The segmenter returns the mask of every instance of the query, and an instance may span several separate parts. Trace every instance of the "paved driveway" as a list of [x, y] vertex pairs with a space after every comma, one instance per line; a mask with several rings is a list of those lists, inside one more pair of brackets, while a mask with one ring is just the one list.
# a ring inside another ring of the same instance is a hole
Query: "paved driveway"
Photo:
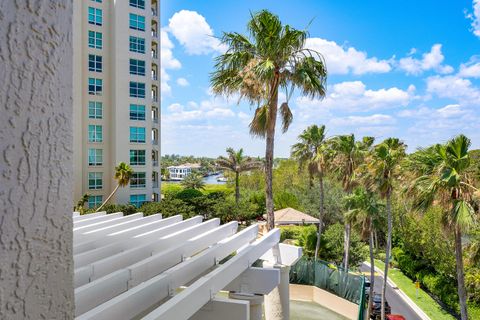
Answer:
[[[404, 316], [408, 320], [422, 320], [399, 295], [394, 288], [392, 288], [387, 282], [386, 295], [386, 299], [391, 306], [392, 314], [400, 314]], [[379, 276], [375, 276], [374, 292], [381, 293], [381, 287], [383, 283], [383, 277]], [[363, 264], [360, 268], [362, 272], [368, 272], [368, 276], [370, 273], [370, 269], [367, 265]]]

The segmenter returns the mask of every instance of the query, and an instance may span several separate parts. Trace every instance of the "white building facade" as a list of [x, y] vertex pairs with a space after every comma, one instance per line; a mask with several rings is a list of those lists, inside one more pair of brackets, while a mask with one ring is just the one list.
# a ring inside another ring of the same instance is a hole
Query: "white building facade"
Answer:
[[89, 194], [88, 207], [94, 207], [102, 203], [115, 187], [117, 182], [113, 179], [116, 165], [122, 162], [129, 164], [135, 172], [128, 187], [118, 189], [112, 203], [131, 203], [138, 206], [147, 201], [158, 201], [160, 197], [160, 169], [159, 165], [160, 145], [159, 73], [160, 69], [159, 12], [159, 2], [155, 0], [125, 0], [119, 1], [97, 0], [74, 0], [74, 32], [73, 36], [74, 48], [73, 102], [74, 106], [74, 199], [79, 200], [83, 194]]
[[169, 176], [170, 180], [179, 181], [181, 181], [195, 170], [200, 169], [201, 166], [198, 164], [181, 164], [183, 165], [171, 166], [167, 167], [168, 173], [169, 171]]

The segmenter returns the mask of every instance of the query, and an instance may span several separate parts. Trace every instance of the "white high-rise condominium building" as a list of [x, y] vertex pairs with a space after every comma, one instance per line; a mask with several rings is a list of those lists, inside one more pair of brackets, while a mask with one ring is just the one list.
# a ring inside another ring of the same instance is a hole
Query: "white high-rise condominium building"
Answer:
[[159, 164], [160, 144], [159, 75], [160, 77], [159, 4], [158, 0], [74, 0], [74, 64], [73, 69], [74, 101], [74, 198], [77, 202], [85, 193], [89, 194], [88, 206], [93, 207], [103, 202], [117, 185], [114, 179], [115, 166], [122, 162], [129, 164], [135, 172], [128, 186], [117, 191], [111, 203], [131, 203], [138, 206], [147, 201], [158, 201], [160, 197], [160, 169]]

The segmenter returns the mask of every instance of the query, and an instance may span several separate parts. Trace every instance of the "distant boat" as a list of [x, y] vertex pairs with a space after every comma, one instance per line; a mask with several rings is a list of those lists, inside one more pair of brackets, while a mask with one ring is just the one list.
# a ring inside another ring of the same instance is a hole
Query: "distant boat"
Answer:
[[221, 176], [222, 177], [218, 177], [217, 180], [216, 178], [217, 182], [226, 182], [229, 180], [225, 177]]

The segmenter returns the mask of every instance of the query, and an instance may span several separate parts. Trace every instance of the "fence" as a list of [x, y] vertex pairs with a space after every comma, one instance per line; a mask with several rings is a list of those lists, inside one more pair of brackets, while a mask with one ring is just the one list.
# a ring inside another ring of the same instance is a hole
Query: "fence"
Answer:
[[332, 266], [323, 261], [316, 261], [305, 258], [301, 258], [295, 265], [291, 267], [290, 276], [290, 283], [297, 284], [312, 285], [336, 295], [349, 301], [359, 305], [359, 311], [358, 320], [364, 320], [365, 299], [364, 292], [365, 279], [363, 275], [358, 275], [346, 272], [343, 269]]

